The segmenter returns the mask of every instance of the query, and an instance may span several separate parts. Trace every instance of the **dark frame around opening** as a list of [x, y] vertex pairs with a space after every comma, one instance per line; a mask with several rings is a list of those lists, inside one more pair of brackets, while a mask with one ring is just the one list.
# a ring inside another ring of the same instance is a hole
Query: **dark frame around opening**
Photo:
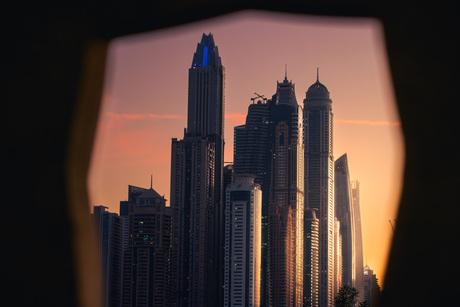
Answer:
[[177, 0], [159, 3], [153, 2], [134, 3], [121, 1], [108, 3], [101, 1], [64, 3], [54, 6], [33, 2], [9, 3], [2, 6], [3, 16], [2, 68], [1, 72], [2, 138], [3, 210], [1, 228], [3, 246], [2, 271], [6, 284], [3, 289], [10, 304], [16, 306], [44, 305], [49, 306], [98, 306], [98, 286], [94, 245], [92, 241], [86, 185], [88, 167], [101, 97], [107, 47], [110, 40], [116, 37], [190, 22], [244, 9], [256, 9], [330, 16], [362, 16], [379, 18], [384, 26], [392, 76], [405, 140], [406, 155], [403, 190], [381, 303], [382, 306], [447, 306], [459, 304], [456, 293], [459, 284], [457, 277], [460, 271], [455, 250], [458, 246], [457, 221], [460, 211], [455, 191], [460, 184], [455, 159], [457, 138], [454, 104], [457, 100], [458, 72], [458, 42], [459, 22], [453, 5], [442, 2], [430, 3], [370, 3], [359, 1], [334, 1], [312, 2], [294, 0], [281, 3], [277, 1], [209, 1], [192, 2]]

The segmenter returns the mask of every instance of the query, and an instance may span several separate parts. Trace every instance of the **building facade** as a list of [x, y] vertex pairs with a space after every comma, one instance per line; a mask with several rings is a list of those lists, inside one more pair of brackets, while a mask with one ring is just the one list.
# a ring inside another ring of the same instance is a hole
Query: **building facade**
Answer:
[[318, 287], [319, 283], [319, 221], [316, 215], [317, 209], [305, 208], [304, 227], [304, 279], [303, 304], [304, 307], [318, 307], [318, 299], [319, 291]]
[[147, 189], [140, 188], [137, 192], [146, 191], [135, 196], [126, 204], [127, 209], [128, 231], [128, 243], [124, 253], [122, 303], [122, 307], [172, 306], [173, 285], [171, 283], [171, 257], [172, 223], [172, 210], [166, 206], [166, 199], [158, 194], [153, 188]]
[[[307, 208], [313, 208], [318, 209], [317, 216], [319, 224], [319, 307], [325, 307], [332, 306], [333, 302], [334, 274], [334, 172], [333, 145], [333, 122], [332, 103], [329, 92], [325, 86], [319, 82], [319, 76], [317, 76], [317, 81], [309, 87], [304, 100], [304, 133], [305, 155], [305, 204]], [[304, 279], [309, 278], [306, 275]]]
[[176, 285], [175, 304], [179, 306], [220, 306], [223, 301], [223, 264], [224, 254], [223, 250], [224, 234], [223, 190], [224, 102], [224, 68], [212, 35], [203, 34], [201, 41], [197, 46], [189, 72], [187, 127], [182, 140], [173, 139], [171, 155], [171, 207], [174, 211], [173, 252], [173, 260], [176, 264], [173, 270], [173, 281]]
[[224, 287], [224, 306], [228, 307], [233, 306], [260, 306], [260, 291], [261, 281], [260, 277], [261, 267], [261, 233], [262, 203], [262, 192], [259, 185], [254, 183], [254, 176], [250, 176], [236, 175], [233, 183], [226, 190], [225, 256]]

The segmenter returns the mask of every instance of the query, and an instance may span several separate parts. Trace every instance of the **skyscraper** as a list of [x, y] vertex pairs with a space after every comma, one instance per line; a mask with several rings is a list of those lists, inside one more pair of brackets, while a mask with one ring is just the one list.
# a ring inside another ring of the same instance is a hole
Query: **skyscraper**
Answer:
[[123, 244], [123, 219], [117, 214], [106, 211], [107, 207], [101, 206], [94, 206], [92, 217], [97, 233], [97, 240], [99, 256], [99, 262], [101, 271], [102, 293], [102, 307], [119, 307], [121, 303], [122, 278]]
[[355, 253], [354, 238], [354, 232], [355, 232], [353, 215], [354, 215], [353, 205], [351, 193], [351, 185], [348, 164], [347, 154], [344, 154], [335, 161], [335, 169], [334, 173], [335, 179], [335, 213], [337, 218], [340, 222], [340, 232], [342, 239], [342, 274], [343, 284], [355, 287], [356, 285], [354, 284], [356, 272], [353, 266]]
[[261, 217], [262, 193], [260, 189], [260, 185], [254, 183], [254, 176], [249, 176], [237, 175], [234, 179], [234, 183], [227, 188], [226, 193], [226, 228], [225, 237], [224, 306], [228, 307], [233, 306], [260, 306], [260, 289], [261, 281], [260, 277], [261, 259]]
[[380, 295], [380, 287], [378, 283], [378, 279], [371, 269], [366, 265], [363, 270], [363, 278], [364, 292], [359, 297], [359, 301], [366, 301], [366, 306], [373, 307], [377, 307], [379, 302], [378, 302]]
[[171, 157], [171, 206], [174, 212], [173, 260], [176, 264], [173, 270], [173, 282], [177, 285], [176, 302], [177, 306], [217, 306], [222, 303], [223, 293], [223, 248], [224, 230], [222, 193], [223, 189], [224, 105], [224, 68], [212, 35], [203, 34], [201, 42], [197, 46], [189, 72], [187, 129], [182, 140], [173, 139]]
[[301, 306], [303, 299], [303, 224], [304, 212], [303, 157], [303, 125], [301, 108], [297, 103], [294, 84], [288, 80], [286, 76], [283, 82], [277, 82], [277, 90], [272, 99], [273, 104], [270, 109], [269, 136], [269, 190], [268, 270], [267, 305], [274, 306]]
[[171, 306], [172, 302], [173, 288], [171, 281], [171, 249], [172, 227], [172, 213], [170, 208], [166, 206], [166, 199], [158, 194], [153, 188], [147, 189], [139, 188], [139, 192], [143, 190], [146, 192], [139, 193], [127, 204], [128, 234], [128, 243], [124, 253], [123, 282], [123, 294], [122, 307], [157, 306]]
[[364, 291], [363, 284], [363, 277], [361, 267], [363, 267], [363, 257], [362, 236], [359, 197], [359, 182], [350, 180], [347, 155], [345, 154], [335, 161], [335, 203], [336, 215], [341, 224], [340, 232], [342, 236], [342, 254], [343, 284], [353, 285], [361, 295]]
[[353, 179], [351, 189], [352, 187], [352, 197], [353, 213], [354, 235], [354, 261], [355, 267], [353, 268], [355, 272], [355, 278], [353, 282], [354, 287], [358, 290], [359, 293], [363, 293], [364, 289], [363, 278], [363, 254], [362, 235], [361, 220], [360, 209], [359, 186], [359, 182]]
[[319, 82], [319, 74], [317, 74], [317, 81], [309, 87], [304, 100], [304, 133], [305, 155], [305, 204], [307, 208], [314, 208], [318, 209], [317, 216], [319, 223], [319, 307], [332, 306], [333, 302], [334, 264], [334, 179], [333, 139], [333, 123], [332, 102], [329, 92], [325, 86]]

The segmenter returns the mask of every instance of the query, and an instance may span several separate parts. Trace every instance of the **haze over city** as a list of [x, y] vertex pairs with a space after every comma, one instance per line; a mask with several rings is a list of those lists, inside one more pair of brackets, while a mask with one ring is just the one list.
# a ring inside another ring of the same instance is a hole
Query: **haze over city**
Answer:
[[225, 70], [225, 162], [233, 162], [233, 127], [244, 123], [248, 106], [257, 93], [269, 98], [276, 92], [276, 82], [284, 79], [287, 64], [287, 78], [295, 83], [297, 100], [302, 101], [309, 86], [315, 82], [319, 67], [319, 79], [330, 91], [334, 116], [334, 157], [338, 159], [344, 152], [348, 155], [351, 178], [360, 182], [361, 209], [364, 255], [364, 262], [373, 268], [382, 283], [392, 231], [389, 220], [394, 222], [400, 193], [404, 151], [400, 126], [384, 46], [382, 28], [377, 21], [369, 19], [333, 19], [247, 11], [183, 26], [118, 39], [113, 42], [109, 51], [105, 88], [89, 178], [90, 206], [105, 205], [113, 212], [118, 212], [119, 202], [127, 197], [128, 184], [149, 188], [151, 173], [155, 190], [169, 199], [171, 147], [171, 138], [181, 138], [186, 127], [188, 72], [197, 43], [203, 33], [213, 33]]

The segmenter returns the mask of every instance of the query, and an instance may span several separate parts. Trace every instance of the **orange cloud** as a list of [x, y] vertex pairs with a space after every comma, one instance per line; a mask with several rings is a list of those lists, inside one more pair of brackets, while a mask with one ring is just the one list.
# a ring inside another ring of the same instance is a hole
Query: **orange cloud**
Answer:
[[154, 114], [150, 113], [144, 114], [134, 114], [122, 113], [106, 112], [106, 115], [113, 118], [118, 119], [124, 119], [135, 120], [149, 118], [170, 119], [183, 119], [187, 118], [183, 115], [169, 114]]
[[337, 119], [333, 120], [337, 123], [352, 124], [368, 125], [375, 126], [400, 126], [400, 122], [377, 121], [363, 120], [354, 120]]
[[[172, 119], [186, 119], [186, 115], [170, 114], [155, 114], [151, 113], [143, 114], [134, 114], [122, 113], [106, 112], [106, 115], [113, 118], [118, 119], [124, 119], [135, 120], [149, 118]], [[246, 115], [241, 113], [228, 113], [224, 115], [226, 119], [238, 121], [245, 121]]]

